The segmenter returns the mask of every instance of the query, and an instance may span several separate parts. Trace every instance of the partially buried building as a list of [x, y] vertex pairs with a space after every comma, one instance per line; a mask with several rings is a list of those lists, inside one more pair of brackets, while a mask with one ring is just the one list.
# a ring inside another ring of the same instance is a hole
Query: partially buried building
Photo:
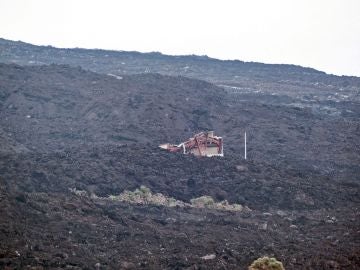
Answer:
[[195, 135], [188, 140], [177, 145], [168, 143], [159, 145], [159, 147], [167, 150], [171, 152], [181, 152], [184, 154], [192, 154], [196, 156], [212, 157], [213, 156], [223, 156], [223, 141], [222, 137], [214, 136], [214, 131], [208, 131], [206, 132], [201, 132]]

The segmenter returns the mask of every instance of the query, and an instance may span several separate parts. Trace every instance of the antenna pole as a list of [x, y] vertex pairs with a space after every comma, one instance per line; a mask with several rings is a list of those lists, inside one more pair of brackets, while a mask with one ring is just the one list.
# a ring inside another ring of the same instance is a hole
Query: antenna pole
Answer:
[[247, 147], [246, 142], [247, 144], [246, 139], [246, 131], [244, 137], [245, 146], [244, 155], [245, 161], [247, 158]]

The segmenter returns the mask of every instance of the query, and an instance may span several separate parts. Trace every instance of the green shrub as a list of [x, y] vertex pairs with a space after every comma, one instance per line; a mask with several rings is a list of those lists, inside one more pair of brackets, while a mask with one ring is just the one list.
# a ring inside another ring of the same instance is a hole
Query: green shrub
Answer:
[[139, 189], [143, 194], [151, 194], [151, 192], [150, 188], [147, 187], [143, 185], [141, 185]]
[[213, 198], [209, 196], [202, 196], [202, 197], [191, 199], [190, 201], [193, 206], [200, 207], [212, 207], [215, 203]]
[[249, 267], [248, 270], [285, 270], [282, 263], [274, 258], [270, 258], [266, 256], [264, 257], [259, 258], [252, 263]]
[[245, 208], [241, 205], [239, 204], [232, 204], [231, 207], [232, 205], [232, 210], [237, 211], [241, 211]]
[[170, 198], [172, 197], [168, 198], [168, 205], [169, 207], [173, 207], [179, 204], [179, 202], [174, 198]]

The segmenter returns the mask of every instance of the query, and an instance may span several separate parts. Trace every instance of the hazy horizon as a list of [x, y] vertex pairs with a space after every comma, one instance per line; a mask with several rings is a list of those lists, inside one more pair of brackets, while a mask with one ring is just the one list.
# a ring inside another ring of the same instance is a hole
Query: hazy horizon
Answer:
[[356, 76], [360, 76], [360, 17], [357, 12], [360, 8], [360, 1], [353, 0], [309, 1], [311, 0], [295, 1], [278, 0], [270, 2], [258, 0], [252, 1], [198, 1], [194, 3], [190, 1], [123, 1], [72, 1], [16, 0], [10, 1], [0, 0], [0, 37], [11, 40], [18, 40], [37, 45], [49, 45], [61, 48], [76, 48], [152, 52], [158, 52], [169, 55], [204, 55], [223, 60], [239, 60], [249, 62], [258, 62], [270, 64], [290, 64], [313, 68], [330, 74]]

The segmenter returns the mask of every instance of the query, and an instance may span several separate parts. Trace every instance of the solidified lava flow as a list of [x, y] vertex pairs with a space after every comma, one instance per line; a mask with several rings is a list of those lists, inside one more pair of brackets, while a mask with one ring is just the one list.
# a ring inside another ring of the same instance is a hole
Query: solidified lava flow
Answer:
[[[75, 49], [68, 51], [70, 58], [63, 58], [61, 49], [0, 40], [0, 269], [245, 269], [257, 258], [264, 256], [276, 257], [288, 269], [360, 269], [359, 177], [360, 173], [360, 78], [328, 75], [312, 69], [286, 65], [270, 65], [185, 56], [176, 58], [162, 55]], [[167, 152], [157, 146], [162, 143], [182, 142], [198, 132], [213, 130], [224, 139], [224, 157], [206, 158]], [[182, 206], [103, 199], [114, 198], [125, 191], [136, 191], [141, 185], [160, 195], [156, 199], [170, 198], [170, 202], [182, 202]], [[246, 211], [231, 211], [208, 207], [189, 207], [195, 198], [211, 198], [202, 196], [210, 196], [215, 201], [246, 207]], [[244, 131], [248, 139], [248, 159], [244, 160]], [[145, 66], [155, 73], [142, 73]], [[184, 66], [189, 66], [187, 73], [182, 71]]]

